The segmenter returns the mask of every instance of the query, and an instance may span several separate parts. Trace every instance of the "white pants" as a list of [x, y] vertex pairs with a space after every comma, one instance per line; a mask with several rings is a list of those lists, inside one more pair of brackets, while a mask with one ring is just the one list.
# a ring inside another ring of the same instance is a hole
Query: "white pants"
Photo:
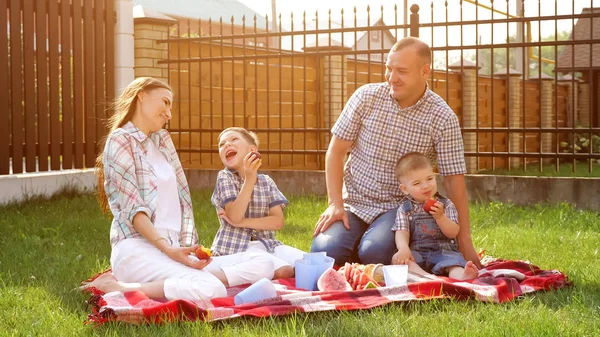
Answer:
[[[307, 253], [301, 250], [294, 247], [285, 245], [280, 245], [274, 248], [274, 252], [271, 254], [274, 266], [274, 271], [284, 266], [295, 266], [295, 261], [303, 258], [303, 255]], [[268, 252], [264, 244], [259, 241], [251, 241], [248, 247], [247, 252], [254, 251]]]
[[[119, 242], [113, 247], [111, 255], [111, 265], [113, 273], [118, 281], [130, 283], [143, 283], [164, 280], [164, 293], [166, 299], [186, 299], [194, 301], [202, 301], [227, 296], [226, 289], [222, 282], [210, 272], [222, 271], [225, 275], [230, 286], [256, 282], [262, 278], [272, 279], [274, 273], [273, 258], [268, 254], [258, 251], [249, 252], [224, 256], [214, 257], [211, 263], [202, 270], [194, 269], [173, 260], [163, 253], [147, 240], [143, 239], [126, 239]], [[171, 245], [180, 246], [176, 240]]]

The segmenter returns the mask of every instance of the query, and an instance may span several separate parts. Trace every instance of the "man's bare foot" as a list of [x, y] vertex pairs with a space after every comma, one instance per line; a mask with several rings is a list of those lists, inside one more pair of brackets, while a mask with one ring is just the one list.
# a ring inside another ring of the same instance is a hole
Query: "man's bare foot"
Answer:
[[114, 291], [121, 290], [120, 285], [113, 274], [109, 272], [110, 273], [105, 273], [101, 275], [92, 281], [84, 284], [78, 288], [83, 291], [89, 291], [94, 288], [103, 292], [106, 293]]

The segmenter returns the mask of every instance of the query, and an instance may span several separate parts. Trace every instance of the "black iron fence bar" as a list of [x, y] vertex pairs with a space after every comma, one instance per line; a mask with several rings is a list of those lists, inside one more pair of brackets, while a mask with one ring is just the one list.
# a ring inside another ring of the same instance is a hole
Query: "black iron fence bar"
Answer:
[[[464, 155], [468, 157], [491, 158], [506, 158], [510, 157], [523, 158], [535, 158], [539, 157], [543, 158], [560, 159], [600, 159], [600, 154], [595, 153], [591, 154], [585, 153], [551, 153], [529, 152], [524, 153], [520, 152], [465, 152]], [[288, 150], [279, 149], [274, 149], [270, 150], [261, 150], [261, 153], [266, 154], [293, 154], [297, 155], [320, 154], [325, 154], [327, 150], [326, 149], [318, 150], [310, 150], [306, 149], [302, 150], [296, 150], [292, 149]], [[219, 151], [215, 149], [181, 149], [177, 152], [188, 153], [216, 153]]]
[[544, 132], [559, 133], [576, 132], [600, 132], [600, 127], [555, 127], [551, 128], [545, 127], [546, 128], [538, 127], [479, 127], [475, 128], [462, 128], [462, 132], [499, 132], [503, 133], [510, 132], [535, 132], [539, 131]]
[[[196, 57], [192, 58], [159, 60], [158, 64], [172, 64], [194, 62], [211, 62], [222, 61], [243, 60], [266, 59], [270, 58], [291, 57], [316, 56], [350, 55], [367, 54], [375, 54], [390, 51], [387, 49], [374, 49], [369, 51], [362, 50], [350, 51], [341, 50], [321, 51], [315, 52], [309, 51], [301, 53], [288, 53], [256, 54], [241, 56], [225, 56], [205, 58]], [[469, 49], [473, 50], [490, 49], [506, 49], [521, 47], [567, 46], [568, 45], [587, 45], [600, 43], [600, 39], [591, 39], [593, 40], [557, 41], [525, 42], [521, 43], [490, 44], [457, 46], [437, 47], [431, 47], [432, 51], [460, 50]], [[569, 67], [571, 68], [562, 68], [562, 70], [566, 70], [581, 69], [588, 70], [588, 68]]]
[[[563, 15], [541, 16], [531, 16], [523, 18], [492, 19], [476, 20], [471, 20], [460, 22], [424, 23], [419, 24], [420, 28], [426, 28], [467, 25], [481, 25], [494, 24], [519, 23], [533, 21], [555, 21], [588, 18], [597, 18], [598, 13], [591, 13], [589, 14], [573, 14]], [[306, 34], [311, 35], [334, 33], [344, 33], [358, 31], [378, 31], [384, 29], [392, 30], [410, 28], [410, 24], [395, 25], [377, 26], [360, 26], [340, 28], [322, 29], [315, 29], [295, 31], [284, 31], [264, 33], [262, 32], [251, 33], [252, 37], [261, 38], [281, 36], [293, 36]], [[169, 41], [174, 42], [178, 39], [191, 42], [198, 41], [207, 41], [212, 40], [225, 39], [225, 36], [204, 36], [202, 37], [165, 39], [157, 41], [163, 43]], [[228, 35], [226, 39], [240, 39], [244, 37], [243, 33], [242, 34]]]
[[[257, 132], [269, 132], [273, 133], [282, 132], [292, 133], [315, 132], [331, 132], [330, 128], [298, 128], [272, 127], [267, 128], [249, 128], [250, 131]], [[170, 128], [168, 132], [205, 132], [205, 133], [218, 131], [213, 128]]]
[[[341, 28], [331, 28], [302, 30], [271, 32], [259, 32], [246, 34], [247, 37], [249, 35], [253, 38], [284, 37], [289, 36], [291, 37], [305, 35], [321, 35], [331, 33], [333, 34], [338, 33], [350, 33], [356, 31], [379, 31], [385, 29], [390, 29], [388, 30], [397, 29], [408, 28], [409, 25], [399, 25], [371, 26], [360, 26]], [[174, 42], [179, 39], [184, 41], [195, 42], [203, 42], [213, 40], [228, 39], [226, 40], [235, 39], [241, 39], [245, 35], [239, 34], [234, 35], [220, 36], [207, 36], [188, 38], [181, 38], [163, 39], [155, 40], [159, 43], [167, 42], [167, 40]]]
[[[321, 154], [325, 154], [327, 150], [323, 149], [324, 150], [297, 150], [289, 149], [291, 150], [274, 149], [269, 150], [260, 150], [261, 154], [265, 155], [270, 154], [277, 154], [281, 155], [286, 154], [300, 155]], [[218, 153], [218, 150], [214, 149], [178, 149], [178, 152], [187, 153]]]
[[[470, 49], [478, 50], [483, 49], [500, 49], [524, 47], [566, 46], [585, 45], [596, 44], [600, 42], [600, 38], [592, 39], [563, 40], [547, 41], [517, 42], [485, 44], [471, 44], [455, 46], [435, 47], [429, 47], [433, 51], [459, 50]], [[277, 50], [276, 54], [261, 54], [245, 55], [249, 58], [253, 58], [278, 57], [281, 53], [285, 57], [290, 57], [293, 55], [336, 55], [376, 54], [382, 52], [387, 53], [390, 49], [373, 49], [369, 50], [359, 50], [315, 52], [304, 52], [300, 54], [296, 51], [294, 52], [283, 50]], [[222, 58], [210, 58], [211, 61], [227, 60], [232, 57], [224, 57]], [[239, 45], [223, 43], [223, 46], [231, 46], [235, 47]], [[268, 51], [266, 48], [254, 48], [258, 50]], [[217, 40], [226, 40], [226, 37], [221, 37]], [[167, 63], [166, 60], [160, 60], [159, 63]], [[172, 40], [169, 41], [165, 40], [164, 43], [169, 42], [177, 42]], [[171, 60], [172, 64], [178, 60]], [[187, 58], [185, 60], [180, 62], [187, 62]], [[587, 70], [589, 68], [583, 68]]]
[[600, 159], [600, 153], [581, 153], [561, 152], [557, 153], [527, 152], [512, 152], [498, 151], [496, 152], [465, 152], [464, 155], [470, 157], [489, 157], [493, 158], [498, 157], [504, 158], [506, 157], [529, 158], [539, 158], [537, 157], [546, 158], [571, 159], [575, 160], [580, 159]]

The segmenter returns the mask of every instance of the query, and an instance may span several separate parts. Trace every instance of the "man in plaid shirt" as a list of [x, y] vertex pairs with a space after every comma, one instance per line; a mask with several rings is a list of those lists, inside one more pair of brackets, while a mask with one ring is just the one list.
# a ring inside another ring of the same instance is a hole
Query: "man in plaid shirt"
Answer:
[[[457, 117], [444, 100], [428, 88], [427, 79], [430, 74], [431, 52], [429, 46], [417, 38], [408, 37], [399, 41], [391, 48], [386, 65], [386, 82], [368, 84], [357, 89], [347, 103], [332, 130], [333, 135], [326, 156], [326, 177], [329, 207], [322, 213], [315, 227], [311, 252], [323, 251], [336, 259], [336, 264], [342, 265], [346, 262], [377, 263], [389, 264], [396, 248], [391, 228], [394, 224], [397, 208], [405, 197], [400, 190], [394, 169], [397, 159], [409, 152], [422, 152], [438, 167], [447, 194], [458, 210], [460, 230], [458, 237], [459, 248], [466, 259], [480, 265], [470, 235], [469, 208], [464, 177], [466, 169], [461, 131]], [[344, 166], [345, 157], [349, 153], [349, 157]]]

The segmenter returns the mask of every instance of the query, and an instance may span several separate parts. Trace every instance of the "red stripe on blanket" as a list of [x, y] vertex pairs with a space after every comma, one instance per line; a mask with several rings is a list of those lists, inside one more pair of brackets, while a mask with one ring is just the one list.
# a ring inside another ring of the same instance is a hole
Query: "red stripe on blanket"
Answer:
[[372, 289], [346, 292], [312, 292], [295, 289], [295, 279], [289, 279], [273, 281], [277, 289], [278, 296], [264, 301], [236, 306], [232, 297], [248, 285], [228, 288], [228, 297], [214, 299], [206, 303], [197, 303], [186, 300], [157, 301], [147, 298], [143, 293], [137, 292], [103, 294], [96, 291], [88, 301], [93, 307], [86, 323], [102, 324], [109, 321], [122, 321], [136, 324], [149, 323], [159, 324], [167, 322], [200, 320], [213, 321], [245, 316], [265, 317], [287, 315], [300, 312], [367, 309], [394, 302], [440, 298], [450, 298], [460, 300], [472, 299], [494, 303], [506, 302], [528, 293], [558, 289], [571, 285], [566, 276], [558, 271], [544, 270], [522, 261], [494, 261], [487, 264], [476, 280], [460, 281], [444, 277], [437, 280], [425, 280], [404, 286]]

